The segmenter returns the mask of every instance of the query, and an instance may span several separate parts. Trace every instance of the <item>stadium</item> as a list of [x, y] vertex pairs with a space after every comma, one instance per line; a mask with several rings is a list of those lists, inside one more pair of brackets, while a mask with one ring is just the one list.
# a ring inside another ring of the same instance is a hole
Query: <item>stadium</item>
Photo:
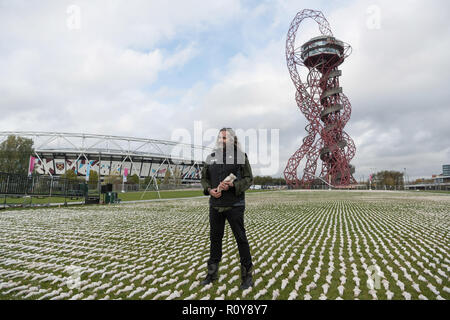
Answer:
[[[186, 184], [199, 182], [201, 169], [203, 165], [202, 157], [211, 149], [205, 147], [171, 141], [159, 140], [155, 139], [93, 134], [53, 132], [35, 132], [5, 131], [0, 133], [0, 143], [7, 139], [8, 135], [13, 135], [24, 138], [32, 139], [35, 153], [31, 159], [34, 163], [33, 170], [35, 174], [56, 177], [63, 175], [69, 170], [74, 170], [78, 176], [86, 176], [88, 169], [97, 172], [102, 180], [107, 176], [116, 175], [121, 176], [126, 172], [130, 175], [136, 175], [141, 178], [152, 177], [157, 178], [164, 178], [167, 170], [172, 177], [181, 178], [181, 183]], [[188, 156], [180, 157], [175, 157], [177, 151], [184, 151], [177, 153]]]

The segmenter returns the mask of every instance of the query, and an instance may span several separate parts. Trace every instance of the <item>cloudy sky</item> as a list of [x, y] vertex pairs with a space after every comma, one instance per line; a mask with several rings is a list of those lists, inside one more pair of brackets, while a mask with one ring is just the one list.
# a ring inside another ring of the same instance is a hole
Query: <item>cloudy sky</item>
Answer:
[[[290, 79], [285, 60], [286, 33], [295, 14], [305, 8], [321, 10], [327, 18], [336, 37], [352, 45], [353, 52], [342, 66], [341, 84], [352, 105], [352, 117], [344, 130], [354, 139], [357, 150], [352, 162], [356, 167], [355, 177], [359, 180], [375, 170], [406, 170], [410, 178], [425, 177], [442, 172], [442, 164], [450, 162], [450, 58], [450, 2], [444, 1], [244, 1], [235, 0], [191, 1], [106, 0], [102, 1], [40, 1], [0, 0], [0, 131], [52, 131], [106, 134], [170, 140], [176, 129], [182, 128], [194, 133], [194, 121], [201, 121], [203, 130], [210, 128], [231, 127], [238, 129], [279, 129], [279, 168], [272, 176], [281, 176], [288, 159], [301, 144], [307, 122], [294, 101], [295, 89]], [[298, 38], [300, 42], [320, 34], [312, 20], [300, 26]]]

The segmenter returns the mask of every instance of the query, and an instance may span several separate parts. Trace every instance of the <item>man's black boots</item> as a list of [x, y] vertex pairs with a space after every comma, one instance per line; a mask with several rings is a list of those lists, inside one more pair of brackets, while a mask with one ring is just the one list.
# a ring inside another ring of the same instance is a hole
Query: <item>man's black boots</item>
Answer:
[[253, 280], [252, 276], [253, 266], [251, 265], [250, 267], [246, 268], [245, 266], [241, 265], [241, 271], [242, 283], [240, 287], [241, 290], [249, 289], [248, 288], [253, 286]]
[[218, 279], [218, 271], [219, 265], [218, 263], [216, 264], [208, 264], [208, 271], [207, 275], [205, 279], [201, 281], [201, 285], [205, 285], [209, 284]]

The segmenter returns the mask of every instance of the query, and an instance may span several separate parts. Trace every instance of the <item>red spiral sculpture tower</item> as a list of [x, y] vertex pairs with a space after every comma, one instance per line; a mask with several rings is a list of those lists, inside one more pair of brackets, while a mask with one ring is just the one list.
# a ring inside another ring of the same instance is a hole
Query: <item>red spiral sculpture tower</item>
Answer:
[[[355, 154], [355, 146], [353, 141], [343, 129], [350, 118], [351, 112], [351, 106], [349, 100], [342, 92], [342, 88], [339, 84], [339, 78], [343, 73], [337, 68], [351, 54], [351, 46], [333, 37], [329, 24], [322, 12], [306, 9], [298, 13], [293, 20], [288, 31], [286, 43], [286, 59], [291, 78], [296, 88], [296, 102], [301, 111], [305, 116], [309, 123], [305, 128], [307, 135], [303, 140], [303, 144], [289, 159], [284, 172], [284, 176], [288, 185], [294, 188], [310, 188], [314, 180], [318, 178], [335, 187], [342, 187], [357, 183], [352, 175], [355, 169], [350, 163]], [[321, 35], [313, 38], [308, 41], [299, 48], [295, 48], [295, 39], [299, 26], [303, 20], [309, 18], [313, 19], [317, 22]], [[307, 68], [308, 73], [306, 82], [301, 81], [297, 66], [302, 66]], [[306, 162], [302, 178], [298, 178], [297, 169], [301, 161], [306, 156]], [[320, 174], [316, 177], [316, 173], [319, 157], [322, 163]]]

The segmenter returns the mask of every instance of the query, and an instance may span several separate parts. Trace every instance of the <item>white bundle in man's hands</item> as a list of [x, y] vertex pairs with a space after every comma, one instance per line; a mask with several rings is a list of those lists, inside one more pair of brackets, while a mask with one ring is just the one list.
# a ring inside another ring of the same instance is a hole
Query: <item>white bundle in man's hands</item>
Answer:
[[[231, 173], [222, 181], [225, 182], [233, 182], [236, 178], [236, 176], [232, 173]], [[217, 188], [217, 192], [221, 192], [220, 185]]]

